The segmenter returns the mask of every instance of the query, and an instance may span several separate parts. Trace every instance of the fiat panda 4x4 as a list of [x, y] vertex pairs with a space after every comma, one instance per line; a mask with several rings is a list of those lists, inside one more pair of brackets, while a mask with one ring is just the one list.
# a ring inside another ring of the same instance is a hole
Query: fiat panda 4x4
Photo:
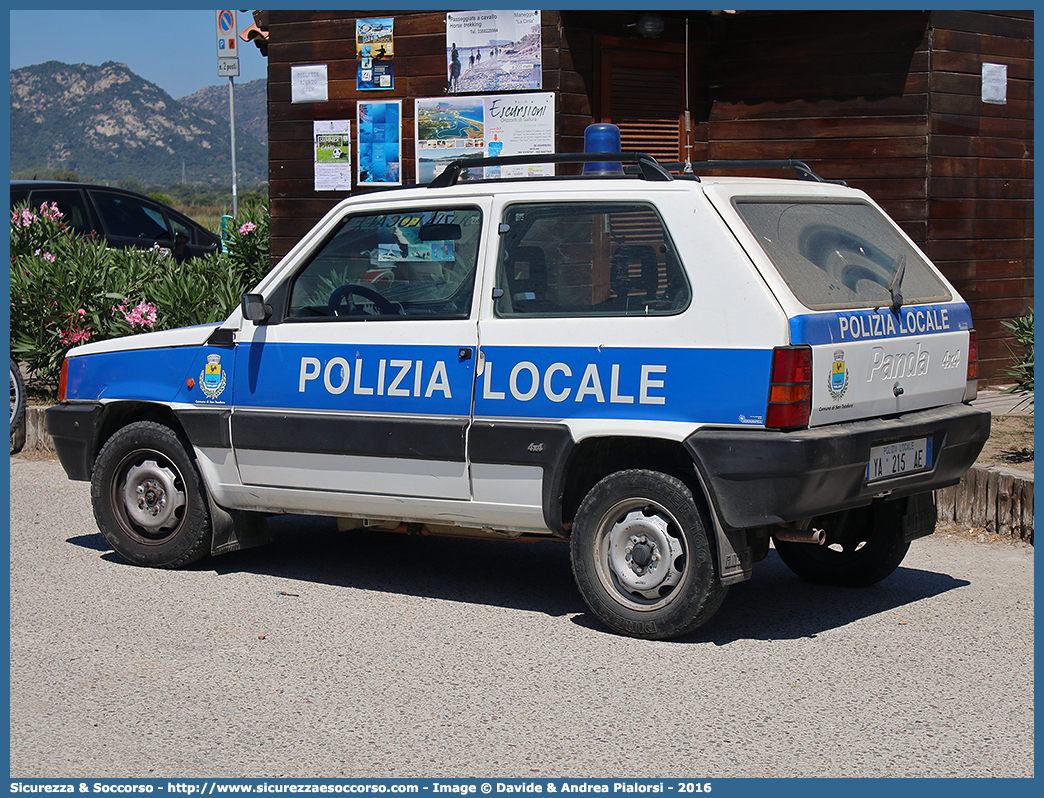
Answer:
[[[846, 586], [875, 584], [898, 568], [912, 540], [935, 529], [934, 489], [955, 484], [974, 461], [989, 433], [990, 415], [969, 406], [976, 393], [976, 344], [968, 305], [893, 221], [863, 192], [821, 180], [800, 163], [791, 164], [803, 179], [675, 175], [647, 155], [614, 153], [612, 163], [590, 167], [595, 155], [484, 159], [451, 164], [432, 184], [348, 198], [325, 215], [223, 323], [93, 343], [70, 351], [62, 372], [60, 404], [47, 412], [47, 426], [69, 478], [89, 481], [96, 520], [109, 545], [131, 564], [170, 568], [265, 541], [268, 514], [332, 515], [346, 531], [378, 528], [412, 533], [568, 540], [576, 583], [591, 612], [613, 631], [638, 637], [671, 638], [691, 632], [714, 614], [731, 584], [747, 579], [773, 543], [781, 559], [803, 579]], [[525, 162], [579, 161], [594, 172], [570, 177], [511, 177]], [[497, 169], [498, 179], [467, 179], [483, 169]]]

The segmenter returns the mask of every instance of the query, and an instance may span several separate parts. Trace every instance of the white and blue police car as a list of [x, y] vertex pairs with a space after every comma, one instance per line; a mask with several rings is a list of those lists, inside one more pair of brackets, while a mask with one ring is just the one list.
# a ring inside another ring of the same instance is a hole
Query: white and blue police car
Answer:
[[[804, 580], [850, 586], [875, 584], [898, 568], [912, 540], [934, 531], [934, 490], [955, 484], [973, 463], [989, 433], [990, 415], [969, 405], [976, 392], [976, 344], [968, 305], [895, 223], [863, 192], [820, 179], [799, 162], [785, 162], [800, 178], [706, 177], [727, 167], [779, 167], [781, 163], [703, 164], [676, 174], [645, 154], [519, 156], [452, 163], [430, 185], [350, 197], [324, 216], [223, 323], [93, 343], [70, 350], [62, 372], [60, 404], [47, 412], [47, 426], [69, 478], [89, 481], [96, 520], [109, 545], [129, 563], [170, 569], [267, 540], [266, 516], [282, 513], [333, 516], [344, 530], [370, 528], [508, 539], [568, 539], [576, 582], [592, 613], [616, 633], [658, 639], [688, 634], [714, 614], [731, 584], [748, 579], [773, 542], [782, 560]], [[485, 180], [479, 170], [524, 162], [550, 167], [570, 161], [584, 164], [576, 176]]]

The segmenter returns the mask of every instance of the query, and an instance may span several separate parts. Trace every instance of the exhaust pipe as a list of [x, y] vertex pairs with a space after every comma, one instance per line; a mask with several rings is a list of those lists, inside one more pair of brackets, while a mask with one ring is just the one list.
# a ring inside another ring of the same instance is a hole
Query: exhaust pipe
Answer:
[[799, 543], [806, 543], [821, 546], [826, 545], [826, 530], [813, 528], [807, 529], [783, 528], [777, 528], [773, 533], [773, 537], [781, 541]]

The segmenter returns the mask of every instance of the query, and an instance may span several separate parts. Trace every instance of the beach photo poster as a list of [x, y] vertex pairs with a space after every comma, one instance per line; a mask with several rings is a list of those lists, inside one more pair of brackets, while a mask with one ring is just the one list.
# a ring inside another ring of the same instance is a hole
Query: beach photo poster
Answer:
[[446, 18], [447, 78], [449, 93], [520, 91], [538, 90], [542, 88], [540, 11], [495, 10], [447, 12]]

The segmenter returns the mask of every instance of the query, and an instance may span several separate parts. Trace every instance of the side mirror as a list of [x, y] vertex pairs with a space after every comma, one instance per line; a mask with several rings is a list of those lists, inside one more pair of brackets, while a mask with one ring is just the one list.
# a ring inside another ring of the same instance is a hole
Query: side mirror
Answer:
[[242, 311], [245, 318], [257, 324], [261, 324], [268, 320], [272, 314], [272, 309], [270, 305], [265, 304], [263, 295], [259, 294], [246, 294], [242, 297], [241, 304]]
[[189, 237], [184, 233], [180, 231], [175, 233], [174, 240], [174, 254], [178, 257], [184, 257], [186, 245], [189, 241]]

